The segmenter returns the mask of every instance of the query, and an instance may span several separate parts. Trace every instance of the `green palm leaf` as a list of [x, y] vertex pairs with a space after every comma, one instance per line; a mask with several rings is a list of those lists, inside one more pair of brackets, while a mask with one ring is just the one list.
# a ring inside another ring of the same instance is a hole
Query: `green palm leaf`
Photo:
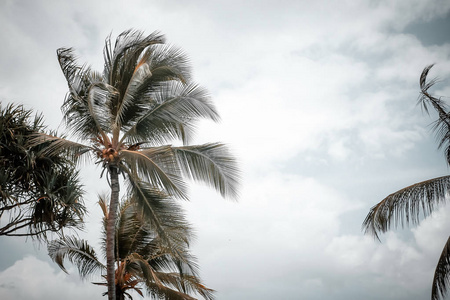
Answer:
[[446, 296], [448, 288], [447, 287], [450, 282], [450, 236], [444, 247], [438, 262], [435, 272], [432, 287], [432, 294], [431, 299], [434, 300], [442, 299]]
[[418, 224], [421, 218], [429, 215], [445, 201], [450, 187], [450, 176], [444, 176], [414, 184], [398, 191], [388, 196], [376, 205], [372, 207], [363, 224], [363, 229], [365, 233], [371, 234], [379, 239], [378, 234], [388, 231], [392, 225], [396, 227], [400, 225]]
[[[197, 276], [188, 275], [177, 273], [157, 273], [160, 280], [164, 285], [169, 286], [179, 291], [181, 291], [185, 294], [194, 294], [196, 293], [200, 295], [205, 299], [214, 299], [213, 293], [216, 292], [212, 289], [207, 288], [202, 284]], [[178, 296], [176, 293], [174, 296]], [[184, 297], [179, 299], [185, 299]]]
[[107, 110], [108, 106], [106, 104], [112, 100], [117, 94], [114, 88], [103, 83], [101, 77], [98, 73], [91, 71], [90, 67], [83, 66], [83, 67], [78, 66], [72, 52], [72, 49], [60, 48], [57, 52], [60, 65], [69, 87], [69, 92], [62, 107], [65, 120], [72, 133], [77, 136], [83, 139], [88, 139], [101, 135], [105, 140], [106, 136], [105, 132], [110, 132], [110, 123], [106, 118], [109, 113]]
[[45, 148], [42, 149], [41, 153], [46, 156], [53, 156], [63, 154], [67, 156], [67, 158], [74, 162], [78, 162], [79, 159], [85, 157], [85, 154], [87, 154], [94, 149], [89, 146], [62, 138], [55, 136], [42, 133], [36, 133], [32, 135], [31, 134], [28, 144], [31, 147], [39, 146], [40, 145], [45, 144]]
[[93, 248], [85, 240], [81, 240], [74, 237], [67, 237], [64, 239], [54, 240], [48, 244], [48, 252], [53, 261], [57, 263], [62, 270], [67, 273], [63, 263], [65, 259], [68, 259], [71, 263], [76, 265], [80, 274], [83, 278], [88, 276], [95, 272], [107, 268], [101, 263], [100, 263]]
[[442, 101], [441, 98], [437, 98], [433, 96], [429, 93], [429, 89], [437, 82], [437, 79], [427, 80], [427, 77], [433, 65], [428, 65], [423, 71], [421, 75], [420, 80], [421, 95], [419, 98], [419, 103], [421, 103], [423, 108], [428, 112], [428, 105], [431, 104], [435, 109], [438, 113], [439, 117], [434, 124], [433, 129], [436, 133], [436, 135], [439, 140], [438, 148], [444, 148], [444, 152], [446, 156], [447, 163], [450, 165], [450, 114], [448, 111], [448, 107], [445, 102]]
[[180, 139], [186, 144], [194, 129], [194, 121], [200, 118], [210, 119], [214, 121], [218, 121], [219, 117], [213, 105], [207, 92], [196, 84], [191, 84], [185, 85], [178, 82], [169, 82], [153, 93], [149, 99], [148, 108], [145, 114], [139, 115], [134, 124], [130, 127], [123, 127], [126, 131], [121, 141], [128, 141], [131, 143], [138, 141], [146, 140], [153, 144], [160, 144], [175, 139]]
[[137, 174], [148, 182], [158, 188], [163, 189], [170, 194], [183, 199], [187, 199], [185, 183], [179, 175], [179, 171], [172, 153], [170, 147], [166, 146], [152, 148], [134, 151], [128, 150], [122, 150], [120, 155], [124, 163], [129, 166], [133, 173]]
[[117, 38], [113, 49], [112, 50], [110, 37], [108, 37], [105, 44], [104, 53], [105, 64], [103, 76], [106, 81], [111, 85], [116, 87], [122, 96], [124, 95], [127, 87], [131, 79], [142, 52], [150, 45], [164, 43], [164, 36], [156, 32], [144, 37], [142, 32], [134, 30], [127, 30], [119, 35]]
[[159, 44], [154, 44], [147, 47], [143, 54], [141, 55], [133, 73], [117, 112], [116, 121], [117, 127], [130, 127], [129, 122], [138, 116], [144, 114], [151, 106], [153, 102], [151, 94], [165, 83], [173, 80], [185, 83], [189, 78], [189, 71], [188, 60], [184, 53], [179, 49], [167, 45]]
[[157, 234], [165, 244], [170, 246], [188, 242], [190, 238], [189, 227], [185, 220], [180, 208], [173, 200], [169, 200], [168, 196], [146, 183], [135, 179], [136, 178], [129, 178], [129, 192], [133, 200], [139, 208], [143, 215], [143, 219], [139, 221], [148, 223], [152, 231], [156, 232]]
[[196, 300], [196, 298], [194, 298], [186, 294], [164, 286], [160, 286], [153, 282], [149, 282], [147, 283], [146, 283], [148, 295], [155, 299], [156, 299], [157, 296], [159, 299], [172, 300]]
[[178, 161], [185, 176], [192, 179], [204, 182], [213, 187], [220, 192], [222, 196], [229, 196], [233, 198], [237, 198], [239, 172], [235, 159], [233, 159], [225, 145], [218, 143], [210, 143], [202, 145], [177, 147], [172, 148]]

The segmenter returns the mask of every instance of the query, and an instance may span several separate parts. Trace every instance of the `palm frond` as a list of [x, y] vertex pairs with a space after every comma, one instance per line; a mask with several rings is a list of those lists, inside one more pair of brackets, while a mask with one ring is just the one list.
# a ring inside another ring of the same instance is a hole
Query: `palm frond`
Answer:
[[135, 120], [136, 116], [140, 116], [146, 113], [154, 105], [153, 94], [165, 86], [168, 81], [178, 81], [184, 84], [190, 79], [190, 69], [186, 55], [180, 49], [169, 45], [161, 44], [154, 44], [149, 46], [139, 58], [123, 98], [117, 113], [116, 122], [118, 127], [124, 127], [128, 128], [132, 125], [131, 121]]
[[130, 81], [133, 75], [142, 53], [148, 46], [155, 44], [159, 44], [164, 42], [164, 36], [156, 32], [144, 37], [142, 31], [129, 30], [120, 34], [117, 38], [113, 49], [112, 50], [110, 37], [108, 37], [105, 44], [104, 53], [105, 64], [103, 76], [107, 83], [115, 87], [121, 95], [114, 104], [112, 102], [111, 111], [114, 116], [117, 116], [122, 101]]
[[182, 292], [186, 294], [199, 294], [205, 299], [211, 300], [214, 299], [214, 290], [206, 287], [204, 284], [203, 285], [197, 276], [190, 275], [186, 273], [158, 273], [158, 276], [164, 285], [175, 288], [177, 290]]
[[431, 69], [434, 65], [433, 64], [424, 68], [424, 69], [420, 77], [420, 83], [421, 93], [419, 99], [419, 103], [421, 103], [424, 109], [428, 114], [428, 105], [431, 104], [433, 108], [438, 112], [439, 118], [434, 122], [433, 128], [439, 141], [438, 148], [445, 148], [446, 159], [448, 164], [450, 165], [450, 114], [448, 110], [448, 106], [439, 98], [437, 98], [430, 94], [429, 90], [438, 80], [435, 78], [428, 81], [427, 78], [429, 73]]
[[126, 271], [141, 279], [143, 281], [147, 280], [155, 283], [162, 288], [162, 283], [158, 277], [156, 272], [151, 267], [146, 259], [137, 253], [132, 253], [126, 257], [126, 261], [128, 262], [126, 267]]
[[140, 114], [145, 107], [142, 103], [142, 90], [148, 89], [147, 88], [153, 75], [148, 64], [144, 60], [146, 59], [142, 57], [136, 68], [133, 73], [133, 75], [127, 88], [124, 96], [117, 111], [117, 115], [115, 117], [115, 123], [117, 127], [121, 128], [123, 124], [127, 125], [127, 122], [130, 118]]
[[170, 81], [172, 80], [181, 82], [185, 84], [191, 81], [191, 69], [188, 57], [181, 48], [166, 44], [156, 44], [149, 47], [145, 50], [146, 62], [148, 63], [153, 74], [151, 85], [157, 87], [160, 83]]
[[87, 154], [92, 148], [83, 144], [79, 143], [55, 136], [43, 133], [36, 133], [32, 135], [31, 134], [28, 144], [31, 148], [32, 147], [45, 144], [42, 150], [42, 154], [48, 156], [60, 155], [62, 154], [67, 156], [67, 158], [74, 162], [78, 162], [78, 160]]
[[63, 239], [55, 240], [50, 242], [48, 245], [48, 253], [52, 260], [57, 263], [62, 270], [67, 273], [67, 271], [64, 266], [64, 260], [67, 259], [73, 264], [77, 266], [80, 276], [84, 278], [99, 270], [106, 269], [104, 265], [100, 263], [93, 248], [84, 240], [79, 239], [75, 237], [66, 237]]
[[195, 84], [189, 84], [185, 85], [179, 82], [170, 82], [163, 85], [150, 95], [149, 101], [146, 105], [147, 109], [144, 114], [139, 115], [131, 127], [124, 126], [125, 132], [121, 140], [132, 142], [147, 140], [154, 144], [159, 144], [176, 139], [181, 139], [186, 145], [195, 128], [195, 121], [202, 118], [210, 119], [217, 122], [220, 118], [206, 90]]
[[[146, 282], [147, 292], [148, 295], [152, 297], [152, 299], [178, 300], [195, 300], [197, 299], [185, 293], [176, 290], [166, 286], [161, 286], [153, 282]], [[207, 299], [215, 299], [213, 298], [204, 298]]]
[[434, 300], [444, 299], [447, 293], [448, 287], [450, 283], [450, 236], [444, 247], [438, 262], [435, 272], [432, 287], [432, 294], [431, 299]]
[[[84, 66], [79, 67], [73, 54], [73, 49], [60, 48], [57, 51], [58, 58], [60, 65], [69, 87], [69, 92], [67, 95], [62, 107], [65, 122], [73, 134], [83, 139], [93, 138], [97, 136], [102, 136], [105, 140], [106, 136], [106, 132], [110, 132], [108, 124], [112, 123], [103, 121], [109, 114], [107, 110], [107, 106], [103, 105], [105, 101], [110, 100], [116, 96], [117, 94], [113, 88], [102, 83], [102, 78], [98, 73], [91, 71], [90, 67]], [[99, 99], [98, 95], [101, 90], [103, 98]]]
[[239, 170], [236, 161], [230, 154], [226, 146], [219, 143], [209, 143], [201, 145], [177, 147], [172, 148], [184, 175], [195, 180], [201, 181], [213, 187], [225, 197], [229, 196], [236, 199], [238, 194]]
[[157, 237], [152, 233], [155, 232], [163, 244], [173, 249], [188, 244], [192, 236], [190, 225], [187, 223], [180, 207], [164, 193], [148, 184], [138, 180], [129, 174], [128, 183], [128, 192], [132, 199], [139, 209], [133, 213], [136, 222], [139, 222], [145, 226], [138, 228], [143, 231], [139, 234], [145, 235], [145, 239], [139, 240], [131, 236], [127, 239], [130, 243], [130, 251], [136, 252], [140, 252], [140, 249], [145, 249], [151, 240]]
[[116, 230], [116, 239], [117, 257], [125, 257], [134, 252], [136, 252], [146, 244], [151, 242], [152, 239], [155, 235], [154, 231], [148, 231], [145, 222], [141, 222], [137, 216], [136, 209], [136, 204], [131, 202], [130, 198], [120, 204], [118, 212]]
[[113, 128], [112, 123], [113, 117], [109, 109], [110, 103], [115, 101], [114, 99], [119, 98], [119, 93], [114, 87], [102, 82], [93, 82], [88, 89], [86, 102], [88, 107], [90, 116], [98, 129], [99, 134], [101, 135], [104, 140], [108, 139], [105, 133], [111, 133]]
[[183, 199], [187, 199], [186, 192], [186, 186], [179, 174], [176, 162], [169, 146], [162, 146], [149, 149], [137, 150], [122, 150], [120, 156], [124, 164], [128, 165], [132, 171], [156, 187], [166, 191], [171, 195]]
[[447, 200], [450, 183], [450, 175], [424, 181], [410, 186], [400, 190], [388, 196], [376, 205], [372, 207], [369, 213], [363, 223], [363, 229], [366, 234], [368, 233], [379, 239], [379, 233], [383, 233], [389, 230], [393, 224], [394, 228], [400, 225], [418, 224], [421, 218], [430, 215], [434, 210], [438, 208], [440, 204]]

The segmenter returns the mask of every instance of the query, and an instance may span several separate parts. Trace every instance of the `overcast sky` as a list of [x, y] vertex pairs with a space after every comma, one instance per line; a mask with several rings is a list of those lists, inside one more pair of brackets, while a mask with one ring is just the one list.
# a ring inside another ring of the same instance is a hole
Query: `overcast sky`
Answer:
[[[204, 283], [217, 290], [218, 300], [255, 299], [405, 299], [416, 300], [429, 298], [434, 269], [450, 229], [449, 208], [445, 207], [413, 229], [393, 231], [383, 236], [382, 244], [362, 234], [361, 225], [371, 206], [396, 190], [422, 180], [448, 174], [443, 154], [438, 150], [430, 125], [437, 115], [427, 115], [416, 105], [421, 71], [428, 64], [437, 63], [430, 74], [442, 80], [433, 90], [436, 95], [450, 97], [450, 2], [446, 0], [362, 1], [133, 1], [2, 1], [0, 5], [0, 98], [2, 105], [14, 102], [43, 113], [48, 126], [62, 129], [60, 107], [68, 88], [56, 59], [56, 48], [74, 47], [81, 63], [86, 62], [101, 72], [103, 41], [111, 32], [113, 37], [131, 27], [150, 33], [157, 30], [165, 34], [169, 43], [182, 47], [191, 59], [195, 80], [209, 90], [222, 117], [222, 123], [203, 122], [199, 127], [196, 143], [220, 141], [227, 143], [240, 161], [243, 177], [239, 202], [229, 202], [204, 186], [191, 185], [191, 202], [184, 204], [189, 219], [198, 232], [192, 251], [198, 258]], [[38, 246], [30, 240], [0, 237], [0, 299], [102, 299], [103, 288], [79, 281], [75, 268], [69, 277], [48, 259], [45, 246]], [[86, 233], [81, 234], [97, 245], [101, 211], [94, 205], [97, 193], [107, 190], [99, 169], [82, 167], [90, 214]]]

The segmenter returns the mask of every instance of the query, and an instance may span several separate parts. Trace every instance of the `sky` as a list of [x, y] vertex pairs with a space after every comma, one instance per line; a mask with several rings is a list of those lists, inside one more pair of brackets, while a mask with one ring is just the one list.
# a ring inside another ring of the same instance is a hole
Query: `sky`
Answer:
[[[2, 105], [13, 102], [42, 113], [49, 127], [63, 129], [60, 107], [68, 89], [56, 58], [56, 48], [73, 47], [81, 63], [87, 63], [97, 70], [102, 71], [102, 51], [105, 39], [110, 34], [114, 38], [123, 31], [132, 28], [150, 33], [156, 30], [165, 33], [168, 43], [182, 47], [190, 58], [195, 81], [209, 90], [222, 119], [220, 123], [201, 122], [194, 143], [221, 141], [229, 145], [240, 164], [242, 179], [239, 201], [224, 200], [215, 191], [194, 183], [190, 185], [190, 202], [183, 203], [188, 219], [196, 229], [197, 237], [191, 249], [198, 259], [202, 278], [207, 286], [217, 290], [216, 297], [221, 300], [250, 299], [405, 299], [416, 300], [429, 298], [434, 269], [450, 229], [450, 207], [443, 206], [416, 227], [394, 230], [383, 235], [381, 243], [362, 233], [361, 225], [370, 208], [389, 194], [413, 183], [448, 174], [448, 168], [430, 126], [437, 114], [428, 115], [416, 105], [419, 92], [419, 76], [426, 65], [436, 63], [429, 76], [441, 78], [432, 93], [447, 99], [450, 94], [450, 2], [445, 0], [299, 1], [173, 1], [12, 1], [0, 1], [0, 100]], [[75, 268], [69, 267], [70, 275], [66, 275], [48, 258], [45, 246], [24, 238], [0, 237], [0, 299], [102, 299], [103, 288], [79, 279]], [[86, 203], [90, 212], [85, 232], [79, 234], [98, 246], [101, 210], [95, 205], [97, 194], [108, 190], [99, 170], [83, 164], [82, 175], [86, 190]]]

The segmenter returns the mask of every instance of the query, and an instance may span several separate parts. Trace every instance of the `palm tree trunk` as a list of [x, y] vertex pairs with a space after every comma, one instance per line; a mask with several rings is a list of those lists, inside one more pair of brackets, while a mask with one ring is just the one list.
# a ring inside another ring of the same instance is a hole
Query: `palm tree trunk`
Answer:
[[120, 189], [119, 182], [118, 169], [114, 166], [110, 166], [111, 192], [111, 197], [108, 217], [107, 222], [107, 234], [106, 245], [107, 267], [108, 300], [115, 300], [116, 296], [115, 287], [115, 252], [115, 225], [117, 213], [117, 209], [119, 200], [119, 193]]

